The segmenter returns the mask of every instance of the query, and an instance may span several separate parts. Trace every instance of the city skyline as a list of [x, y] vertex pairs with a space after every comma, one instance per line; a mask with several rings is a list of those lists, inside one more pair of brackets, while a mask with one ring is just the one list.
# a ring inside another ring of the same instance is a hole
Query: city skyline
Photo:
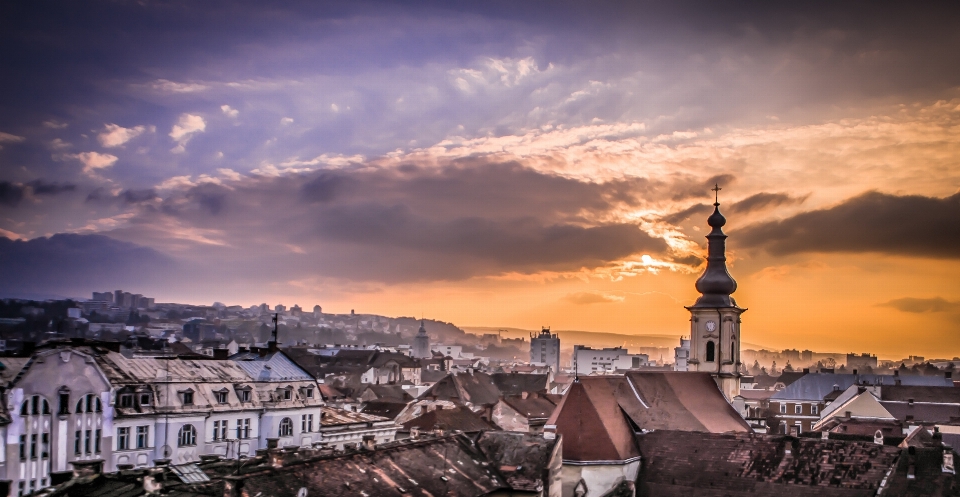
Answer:
[[462, 326], [571, 329], [626, 334], [686, 335], [704, 253], [715, 183], [727, 225], [727, 256], [743, 315], [742, 341], [773, 347], [952, 357], [960, 354], [960, 250], [960, 34], [952, 27], [953, 5], [823, 4], [815, 15], [802, 6], [687, 3], [674, 5], [566, 4], [547, 13], [536, 5], [334, 4], [56, 4], [58, 8], [40, 15], [37, 6], [3, 6], [5, 91], [0, 100], [0, 293], [88, 297], [90, 292], [129, 288], [163, 302], [322, 305], [326, 312], [432, 317]]

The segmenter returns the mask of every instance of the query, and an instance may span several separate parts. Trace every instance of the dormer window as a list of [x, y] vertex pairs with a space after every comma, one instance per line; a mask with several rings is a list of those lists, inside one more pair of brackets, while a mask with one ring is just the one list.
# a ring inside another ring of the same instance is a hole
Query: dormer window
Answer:
[[151, 403], [151, 395], [148, 393], [143, 393], [139, 394], [139, 404], [142, 406], [149, 406]]
[[[134, 404], [134, 395], [132, 394], [126, 393], [119, 396], [119, 403], [121, 408], [132, 408]], [[88, 413], [90, 409], [89, 402], [88, 405]]]
[[248, 386], [242, 386], [236, 390], [237, 395], [241, 403], [246, 403], [251, 401], [251, 388]]
[[222, 390], [214, 392], [215, 398], [218, 404], [224, 404], [228, 403], [228, 389], [222, 389]]
[[193, 405], [194, 401], [194, 392], [191, 388], [186, 390], [178, 392], [180, 393], [182, 404], [186, 406]]
[[304, 397], [308, 399], [313, 399], [314, 397], [314, 389], [311, 385], [310, 387], [305, 387], [303, 390]]

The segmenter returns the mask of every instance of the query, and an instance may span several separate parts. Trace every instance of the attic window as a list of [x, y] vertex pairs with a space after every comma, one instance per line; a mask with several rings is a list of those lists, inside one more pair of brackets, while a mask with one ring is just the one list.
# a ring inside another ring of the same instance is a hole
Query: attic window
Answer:
[[151, 397], [149, 393], [143, 393], [139, 394], [139, 404], [142, 406], [149, 406], [151, 402]]
[[181, 396], [181, 400], [183, 405], [193, 405], [194, 401], [194, 392], [191, 388], [183, 391], [179, 392]]
[[314, 397], [314, 389], [311, 387], [309, 387], [305, 389], [305, 397], [309, 399], [315, 398]]
[[226, 404], [228, 401], [228, 389], [222, 389], [222, 390], [214, 392], [216, 400], [218, 404]]
[[[121, 394], [119, 397], [119, 403], [121, 408], [129, 408], [133, 407], [134, 402], [134, 398], [133, 394]], [[89, 402], [88, 404], [88, 413], [89, 411]]]
[[248, 386], [244, 386], [236, 390], [237, 395], [241, 403], [242, 402], [250, 402], [251, 398], [251, 388]]

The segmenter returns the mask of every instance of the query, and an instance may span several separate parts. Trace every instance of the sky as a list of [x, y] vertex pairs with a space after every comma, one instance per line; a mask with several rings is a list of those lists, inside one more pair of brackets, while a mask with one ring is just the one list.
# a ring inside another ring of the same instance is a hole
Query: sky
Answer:
[[743, 341], [774, 347], [950, 358], [960, 354], [960, 35], [957, 3], [817, 2], [483, 2], [39, 1], [0, 4], [0, 264], [0, 294], [89, 297], [90, 292], [123, 289], [171, 302], [323, 306], [324, 311], [429, 317], [468, 326], [570, 329], [635, 334], [685, 334], [703, 258], [715, 183], [727, 222], [728, 261], [743, 308]]

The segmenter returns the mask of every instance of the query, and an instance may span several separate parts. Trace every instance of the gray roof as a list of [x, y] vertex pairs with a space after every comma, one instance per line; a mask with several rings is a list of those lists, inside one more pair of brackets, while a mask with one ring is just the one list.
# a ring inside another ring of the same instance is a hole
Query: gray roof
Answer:
[[[897, 377], [890, 375], [860, 374], [859, 375], [847, 374], [812, 373], [803, 376], [782, 390], [771, 396], [769, 400], [814, 401], [821, 401], [837, 387], [841, 390], [845, 390], [852, 385], [858, 383], [866, 385], [895, 385]], [[953, 386], [952, 381], [940, 376], [903, 375], [899, 377], [902, 385], [913, 386]]]
[[237, 354], [231, 357], [233, 361], [256, 381], [262, 382], [277, 381], [313, 381], [314, 377], [305, 371], [284, 354], [280, 352], [275, 352], [262, 357], [255, 353], [245, 353]]

